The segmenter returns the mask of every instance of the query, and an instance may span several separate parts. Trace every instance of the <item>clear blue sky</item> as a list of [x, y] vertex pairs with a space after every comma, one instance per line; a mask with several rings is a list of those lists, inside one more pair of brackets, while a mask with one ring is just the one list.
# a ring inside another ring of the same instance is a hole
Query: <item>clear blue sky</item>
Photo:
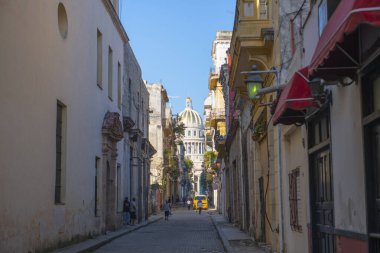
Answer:
[[142, 70], [143, 78], [149, 82], [161, 82], [168, 91], [169, 96], [178, 96], [178, 98], [170, 98], [173, 113], [179, 113], [185, 106], [185, 97], [190, 96], [193, 100], [193, 106], [203, 117], [203, 103], [208, 94], [208, 74], [212, 66], [211, 53], [212, 43], [218, 30], [232, 30], [233, 26], [235, 6], [235, 0], [120, 0], [121, 19], [130, 40], [131, 45]]

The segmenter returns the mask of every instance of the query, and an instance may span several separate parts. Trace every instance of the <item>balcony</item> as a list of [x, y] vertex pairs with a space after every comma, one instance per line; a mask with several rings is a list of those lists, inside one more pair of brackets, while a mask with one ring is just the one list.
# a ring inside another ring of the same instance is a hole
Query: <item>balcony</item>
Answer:
[[210, 125], [211, 127], [216, 128], [218, 123], [219, 122], [224, 121], [226, 120], [225, 109], [226, 108], [213, 108], [211, 111], [209, 119]]
[[215, 135], [214, 138], [215, 147], [218, 152], [223, 152], [226, 140], [226, 136], [225, 129], [223, 134], [221, 130], [217, 130]]
[[217, 86], [217, 84], [219, 80], [219, 74], [212, 72], [210, 72], [209, 81], [209, 90], [215, 90]]
[[248, 2], [238, 1], [231, 44], [231, 48], [233, 51], [231, 53], [231, 70], [229, 80], [230, 80], [229, 85], [233, 88], [237, 88], [238, 92], [244, 91], [244, 76], [239, 73], [243, 71], [249, 71], [252, 65], [256, 64], [259, 69], [267, 69], [274, 64], [269, 63], [272, 61], [272, 52], [274, 37], [274, 33], [272, 23], [270, 16], [267, 10], [272, 8], [265, 3], [268, 2], [271, 6], [271, 1], [260, 1], [258, 8], [255, 6], [247, 6]]

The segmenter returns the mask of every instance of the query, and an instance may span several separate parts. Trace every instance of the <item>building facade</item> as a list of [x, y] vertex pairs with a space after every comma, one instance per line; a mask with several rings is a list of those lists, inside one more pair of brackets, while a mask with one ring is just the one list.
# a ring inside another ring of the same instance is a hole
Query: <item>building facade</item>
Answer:
[[222, 65], [227, 63], [227, 52], [230, 46], [232, 32], [228, 31], [217, 31], [215, 41], [214, 39], [211, 54], [214, 65], [210, 73], [208, 89], [209, 87], [209, 94], [204, 103], [205, 130], [206, 136], [206, 150], [213, 152], [219, 157], [214, 163], [210, 164], [210, 168], [206, 168], [213, 176], [213, 189], [210, 189], [212, 197], [213, 205], [219, 210], [219, 204], [225, 201], [220, 199], [223, 195], [220, 194], [221, 191], [220, 186], [221, 179], [220, 174], [220, 167], [219, 165], [225, 152], [226, 120], [225, 99], [223, 93], [223, 87], [220, 81], [220, 73]]
[[126, 197], [129, 197], [129, 201], [135, 198], [137, 206], [137, 221], [140, 222], [148, 218], [150, 207], [150, 158], [155, 152], [154, 147], [149, 143], [149, 93], [142, 78], [141, 69], [130, 45], [125, 43], [124, 48], [124, 87], [122, 110], [123, 115], [124, 133], [124, 149], [125, 157], [124, 161], [125, 173], [124, 178], [127, 182], [124, 189]]
[[[1, 18], [0, 32], [7, 35], [0, 46], [1, 58], [0, 63], [1, 69], [0, 94], [2, 123], [0, 127], [2, 140], [0, 147], [1, 182], [0, 207], [0, 230], [0, 252], [36, 252], [47, 251], [119, 228], [123, 225], [122, 214], [124, 197], [136, 198], [138, 205], [138, 220], [145, 220], [148, 215], [149, 174], [150, 158], [155, 151], [148, 141], [148, 112], [149, 96], [141, 77], [141, 72], [118, 16], [119, 1], [115, 0], [81, 1], [45, 1], [27, 2], [15, 0], [2, 2], [0, 10]], [[17, 136], [9, 134], [14, 130], [18, 132]]]
[[170, 137], [167, 135], [170, 133], [171, 123], [171, 119], [166, 119], [166, 105], [169, 100], [167, 94], [166, 90], [162, 84], [151, 84], [145, 83], [149, 93], [149, 138], [151, 143], [157, 152], [152, 158], [151, 163], [151, 174], [150, 179], [152, 203], [155, 212], [159, 210], [163, 200], [162, 189], [164, 170], [165, 166], [164, 161], [165, 149], [164, 140]]
[[0, 252], [32, 252], [52, 249], [64, 243], [80, 240], [121, 226], [121, 216], [118, 212], [122, 198], [122, 184], [116, 184], [124, 170], [122, 111], [123, 60], [124, 44], [128, 43], [128, 38], [118, 19], [118, 1], [64, 1], [2, 1], [0, 11], [1, 21], [0, 30], [2, 34], [9, 34], [2, 39], [0, 50], [2, 56], [0, 62], [1, 69], [0, 94], [2, 123], [0, 124], [1, 134], [0, 182], [2, 189], [0, 196], [0, 242]]
[[[237, 1], [237, 8], [228, 64], [222, 67], [220, 76], [224, 94], [227, 126], [226, 153], [221, 164], [222, 193], [226, 197], [221, 211], [228, 218], [250, 234], [270, 252], [380, 252], [378, 208], [378, 164], [379, 151], [377, 138], [378, 132], [379, 89], [378, 74], [380, 14], [380, 5], [378, 1], [336, 1], [332, 0], [310, 1], [266, 1], [259, 1], [257, 6], [250, 1]], [[250, 74], [261, 77], [263, 86], [254, 98], [249, 98], [244, 82]], [[250, 66], [254, 63], [260, 72], [250, 72]]]
[[201, 194], [200, 181], [200, 176], [203, 170], [203, 158], [205, 147], [204, 138], [204, 128], [202, 120], [199, 114], [192, 107], [192, 100], [188, 97], [186, 100], [186, 106], [184, 110], [179, 114], [179, 120], [184, 124], [185, 128], [185, 134], [182, 139], [185, 151], [185, 156], [193, 161], [193, 188], [195, 193]]

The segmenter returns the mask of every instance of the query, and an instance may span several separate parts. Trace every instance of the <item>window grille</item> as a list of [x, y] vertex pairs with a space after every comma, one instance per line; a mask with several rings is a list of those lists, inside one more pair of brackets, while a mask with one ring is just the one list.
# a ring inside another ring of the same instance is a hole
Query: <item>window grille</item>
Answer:
[[289, 175], [289, 193], [290, 215], [290, 224], [293, 231], [297, 231], [301, 232], [302, 231], [302, 227], [299, 223], [299, 217], [301, 208], [300, 183], [300, 177], [299, 168], [294, 169]]

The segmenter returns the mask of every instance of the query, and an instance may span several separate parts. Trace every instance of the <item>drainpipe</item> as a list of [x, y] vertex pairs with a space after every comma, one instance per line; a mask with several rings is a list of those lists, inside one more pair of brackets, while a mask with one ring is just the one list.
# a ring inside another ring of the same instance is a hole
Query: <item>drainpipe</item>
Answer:
[[278, 158], [279, 174], [279, 187], [280, 207], [280, 220], [281, 218], [280, 227], [280, 251], [281, 253], [284, 252], [284, 220], [283, 207], [282, 184], [282, 157], [281, 138], [281, 127], [279, 126], [277, 126], [278, 142], [278, 152], [279, 160]]
[[240, 150], [240, 172], [241, 180], [240, 184], [241, 188], [241, 199], [240, 204], [245, 207], [241, 207], [243, 216], [241, 217], [242, 227], [244, 228], [246, 224], [244, 224], [245, 222], [245, 214], [246, 216], [245, 210], [246, 212], [245, 205], [248, 203], [245, 203], [245, 190], [243, 174], [243, 153], [242, 136], [242, 119], [241, 117], [242, 111], [240, 111], [239, 116], [239, 132]]
[[[280, 253], [283, 253], [285, 248], [284, 245], [284, 220], [283, 205], [282, 184], [283, 186], [282, 177], [282, 154], [281, 133], [281, 128], [278, 124], [277, 128], [278, 146], [278, 158], [279, 178], [279, 183], [278, 192], [280, 199], [280, 226], [279, 230], [280, 236]], [[279, 79], [280, 73], [278, 72], [275, 73], [277, 82], [276, 86], [279, 87], [280, 85], [280, 81]]]

